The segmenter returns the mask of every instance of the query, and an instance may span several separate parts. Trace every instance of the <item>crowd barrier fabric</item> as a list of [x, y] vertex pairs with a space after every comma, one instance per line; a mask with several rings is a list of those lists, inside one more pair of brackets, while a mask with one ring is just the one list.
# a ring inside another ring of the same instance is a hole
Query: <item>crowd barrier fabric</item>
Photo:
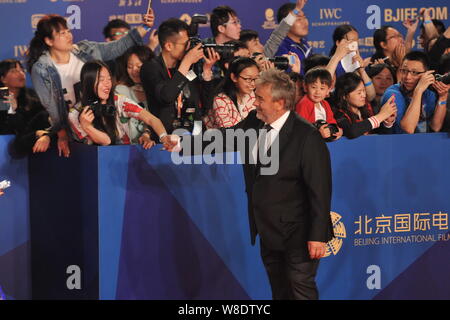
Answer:
[[[190, 160], [195, 164], [174, 165], [170, 154], [155, 147], [147, 151], [138, 146], [94, 147], [75, 145], [70, 159], [57, 158], [55, 151], [30, 158], [30, 196], [33, 285], [33, 298], [102, 299], [270, 299], [270, 288], [259, 254], [259, 246], [251, 247], [248, 227], [247, 206], [241, 165], [208, 165], [199, 155]], [[450, 240], [448, 218], [450, 203], [447, 187], [450, 171], [446, 169], [450, 153], [450, 137], [446, 134], [416, 134], [418, 135], [367, 136], [352, 140], [344, 139], [328, 144], [332, 159], [333, 179], [332, 219], [336, 237], [327, 246], [327, 256], [321, 260], [317, 279], [322, 299], [449, 299]]]
[[6, 299], [31, 299], [31, 291], [30, 246], [29, 221], [29, 192], [28, 169], [28, 159], [15, 159], [10, 156], [9, 150], [9, 146], [13, 139], [13, 136], [0, 136], [0, 181], [7, 180], [11, 181], [11, 186], [5, 190], [5, 194], [0, 197], [0, 299], [2, 290]]

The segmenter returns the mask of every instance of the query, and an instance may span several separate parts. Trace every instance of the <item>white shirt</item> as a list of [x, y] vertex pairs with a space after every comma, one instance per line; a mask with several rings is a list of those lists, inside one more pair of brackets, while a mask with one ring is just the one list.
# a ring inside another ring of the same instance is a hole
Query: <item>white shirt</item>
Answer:
[[314, 106], [315, 114], [315, 120], [325, 120], [325, 122], [327, 118], [326, 116], [326, 112], [321, 103], [319, 108], [315, 107]]
[[[264, 153], [267, 153], [267, 151], [278, 136], [280, 131], [289, 117], [291, 111], [288, 110], [280, 117], [269, 125], [273, 128], [271, 130], [267, 132], [265, 137], [266, 139], [264, 146]], [[258, 144], [255, 144], [255, 145], [252, 150], [253, 159], [257, 159], [258, 148]]]
[[84, 63], [72, 53], [70, 53], [69, 63], [64, 64], [60, 64], [54, 63], [55, 66], [60, 76], [63, 90], [65, 89], [64, 97], [65, 101], [70, 101], [69, 108], [74, 106], [76, 102], [76, 97], [74, 87], [74, 85], [80, 81], [81, 70], [84, 64]]

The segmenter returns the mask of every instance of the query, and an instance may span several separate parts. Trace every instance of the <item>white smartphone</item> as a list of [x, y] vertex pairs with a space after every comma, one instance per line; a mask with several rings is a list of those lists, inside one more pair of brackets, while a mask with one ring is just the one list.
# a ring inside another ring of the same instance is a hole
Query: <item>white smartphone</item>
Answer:
[[349, 42], [348, 47], [350, 51], [357, 51], [358, 49], [358, 43], [355, 41], [354, 41], [350, 43]]
[[11, 184], [10, 181], [6, 180], [4, 180], [0, 182], [0, 189], [3, 190], [9, 187], [10, 187]]

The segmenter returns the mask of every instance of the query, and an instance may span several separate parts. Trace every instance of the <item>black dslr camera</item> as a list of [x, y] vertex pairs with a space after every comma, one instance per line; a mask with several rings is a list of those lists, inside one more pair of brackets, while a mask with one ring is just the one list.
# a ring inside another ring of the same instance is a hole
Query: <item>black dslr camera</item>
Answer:
[[[199, 24], [205, 24], [208, 22], [208, 18], [206, 15], [194, 14], [192, 17], [191, 22], [189, 26], [189, 30], [188, 34], [189, 34], [190, 44], [189, 51], [203, 41], [198, 37], [198, 28]], [[212, 48], [220, 55], [221, 59], [228, 59], [232, 57], [235, 49], [235, 44], [202, 44], [202, 47], [204, 50], [205, 55], [207, 55], [207, 49]]]
[[9, 96], [9, 88], [7, 87], [1, 87], [0, 90], [0, 99], [2, 100], [6, 100], [6, 97]]
[[106, 104], [102, 104], [98, 101], [94, 101], [87, 107], [89, 108], [93, 111], [94, 115], [96, 118], [103, 117], [114, 117], [116, 113], [116, 108], [114, 105]]
[[326, 122], [325, 120], [321, 119], [322, 120], [317, 120], [313, 125], [318, 129], [324, 125], [327, 125], [327, 127], [325, 127], [330, 129], [331, 136], [329, 138], [325, 139], [325, 141], [330, 142], [336, 139], [336, 135], [339, 131], [339, 130], [336, 124], [331, 124]]
[[436, 81], [440, 81], [447, 85], [450, 84], [450, 72], [448, 72], [442, 75], [440, 74], [434, 74], [435, 79]]
[[[276, 57], [268, 58], [263, 58], [270, 62], [274, 63], [275, 68], [279, 69], [280, 70], [287, 70], [289, 67], [290, 61], [288, 57], [282, 56], [274, 56]], [[263, 53], [255, 52], [252, 56], [253, 59], [256, 60], [256, 58]]]

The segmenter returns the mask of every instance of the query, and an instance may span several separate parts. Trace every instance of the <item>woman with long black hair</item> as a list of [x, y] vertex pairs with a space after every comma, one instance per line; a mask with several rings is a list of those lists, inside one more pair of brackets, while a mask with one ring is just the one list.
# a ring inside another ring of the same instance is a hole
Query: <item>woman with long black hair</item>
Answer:
[[45, 110], [34, 90], [26, 87], [26, 75], [21, 63], [17, 60], [13, 59], [7, 59], [0, 62], [0, 87], [4, 87], [9, 93], [1, 102], [6, 108], [0, 112], [0, 134], [15, 134], [16, 136], [13, 144], [14, 150], [16, 156], [24, 156], [31, 151], [36, 152], [45, 152], [49, 147], [53, 134], [48, 130], [50, 126], [48, 119], [49, 115]]
[[375, 113], [367, 99], [363, 81], [361, 77], [354, 73], [347, 73], [338, 78], [336, 82], [335, 99], [337, 103], [334, 114], [338, 124], [344, 130], [344, 135], [348, 138], [356, 138], [362, 135], [378, 133], [389, 133], [395, 121], [396, 113], [395, 99], [391, 98], [383, 105], [378, 113]]
[[[69, 113], [69, 120], [77, 140], [89, 144], [103, 145], [130, 144], [130, 132], [128, 122], [132, 118], [142, 121], [151, 127], [159, 137], [160, 141], [165, 144], [172, 144], [171, 136], [168, 136], [164, 127], [159, 119], [133, 101], [122, 95], [115, 94], [111, 74], [106, 64], [100, 61], [93, 61], [85, 64], [81, 71], [81, 103], [71, 109]], [[178, 139], [173, 139], [175, 146]]]
[[86, 62], [97, 59], [105, 61], [114, 59], [124, 53], [128, 48], [137, 44], [143, 44], [142, 38], [153, 25], [154, 18], [153, 11], [144, 16], [144, 24], [130, 31], [128, 35], [117, 41], [101, 43], [86, 41], [82, 41], [74, 45], [72, 34], [68, 27], [64, 17], [52, 14], [44, 16], [38, 23], [34, 38], [30, 41], [28, 57], [28, 68], [31, 73], [33, 85], [42, 103], [49, 114], [51, 119], [52, 131], [57, 132], [59, 154], [68, 157], [70, 153], [67, 134], [68, 124], [68, 111], [78, 100], [78, 86], [81, 69]]
[[227, 75], [223, 81], [219, 86], [218, 93], [215, 95], [212, 107], [204, 118], [204, 123], [207, 128], [215, 128], [230, 127], [235, 125], [247, 117], [249, 112], [256, 108], [254, 105], [255, 99], [255, 82], [259, 76], [259, 71], [257, 63], [253, 59], [245, 57], [239, 57], [231, 62], [228, 70]]

